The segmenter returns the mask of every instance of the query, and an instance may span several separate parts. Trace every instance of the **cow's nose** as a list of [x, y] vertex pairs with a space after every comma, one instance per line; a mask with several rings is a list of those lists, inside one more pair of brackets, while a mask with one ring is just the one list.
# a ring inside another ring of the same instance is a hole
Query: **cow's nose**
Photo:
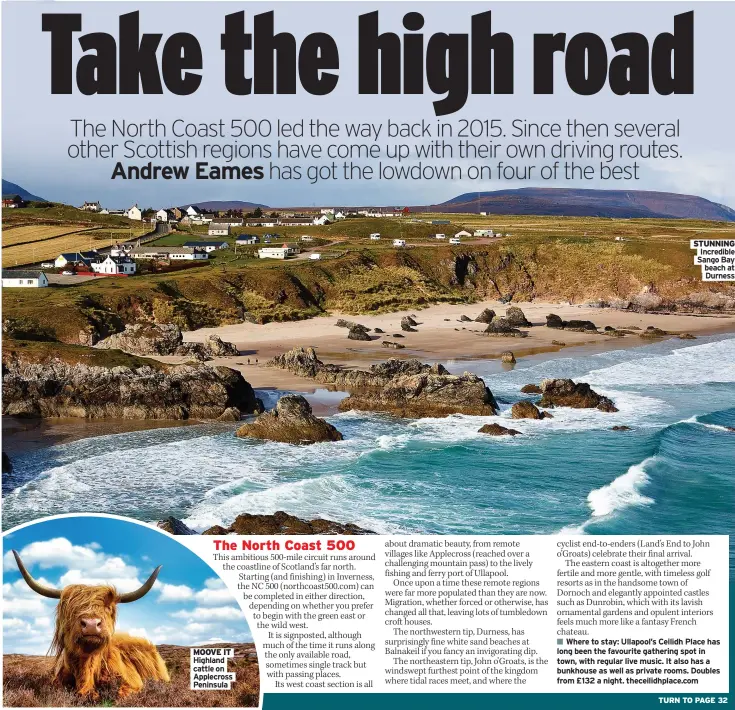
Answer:
[[101, 619], [97, 618], [82, 618], [81, 623], [82, 635], [98, 635], [101, 631], [101, 627], [102, 623]]

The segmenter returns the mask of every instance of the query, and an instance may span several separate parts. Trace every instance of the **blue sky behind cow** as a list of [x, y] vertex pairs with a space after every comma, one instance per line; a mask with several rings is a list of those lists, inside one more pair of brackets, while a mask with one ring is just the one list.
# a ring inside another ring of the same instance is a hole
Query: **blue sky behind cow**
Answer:
[[141, 585], [157, 565], [163, 565], [159, 578], [150, 593], [137, 602], [119, 606], [117, 630], [145, 637], [158, 644], [165, 643], [189, 645], [211, 642], [252, 642], [248, 625], [232, 594], [207, 565], [187, 548], [165, 535], [143, 525], [103, 517], [74, 517], [40, 522], [4, 536], [3, 558], [4, 578], [3, 640], [5, 653], [46, 654], [53, 632], [55, 601], [43, 598], [28, 588], [17, 569], [11, 550], [18, 550], [31, 574], [42, 583], [56, 587], [77, 583], [112, 583], [120, 591], [129, 591]]

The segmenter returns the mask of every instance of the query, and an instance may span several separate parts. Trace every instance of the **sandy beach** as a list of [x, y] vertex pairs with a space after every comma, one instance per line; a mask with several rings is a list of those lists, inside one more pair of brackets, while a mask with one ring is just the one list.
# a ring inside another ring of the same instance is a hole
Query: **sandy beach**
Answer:
[[[352, 316], [338, 313], [305, 321], [262, 324], [245, 323], [205, 329], [184, 333], [185, 341], [200, 342], [212, 333], [237, 346], [242, 354], [238, 357], [216, 358], [211, 364], [228, 366], [239, 370], [254, 387], [312, 391], [318, 384], [264, 365], [270, 358], [298, 346], [315, 347], [321, 360], [350, 367], [365, 367], [392, 357], [415, 357], [427, 362], [441, 361], [453, 372], [461, 371], [461, 365], [451, 366], [459, 361], [498, 358], [503, 351], [512, 350], [516, 358], [583, 346], [594, 351], [636, 346], [651, 341], [635, 335], [621, 337], [550, 329], [545, 326], [547, 313], [555, 313], [565, 320], [591, 320], [600, 328], [611, 326], [619, 329], [656, 327], [671, 333], [689, 333], [695, 336], [735, 331], [735, 315], [640, 314], [585, 306], [543, 303], [518, 303], [533, 326], [525, 338], [484, 336], [485, 324], [473, 321], [485, 307], [504, 315], [507, 307], [496, 300], [472, 304], [448, 305], [442, 304], [411, 312], [405, 311], [376, 315]], [[357, 322], [371, 329], [381, 328], [385, 334], [371, 333], [371, 342], [348, 340], [347, 329], [335, 326], [339, 318]], [[401, 331], [400, 321], [404, 315], [413, 315], [419, 324], [415, 333]], [[382, 340], [400, 342], [406, 348], [398, 350], [382, 347]], [[172, 363], [181, 362], [184, 358], [160, 357], [164, 361]], [[459, 322], [462, 315], [472, 318], [473, 322]]]

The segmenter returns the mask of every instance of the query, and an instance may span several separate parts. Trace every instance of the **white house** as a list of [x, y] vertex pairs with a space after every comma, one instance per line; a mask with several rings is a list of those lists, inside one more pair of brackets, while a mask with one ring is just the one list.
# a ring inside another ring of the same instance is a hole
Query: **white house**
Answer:
[[488, 213], [485, 211], [481, 211], [480, 214], [482, 216], [487, 216]]
[[373, 233], [369, 235], [370, 240], [377, 241], [381, 239], [381, 237], [380, 233]]
[[46, 287], [49, 285], [47, 277], [42, 271], [10, 270], [2, 269], [2, 288], [13, 287], [31, 288]]
[[242, 234], [237, 237], [235, 241], [236, 245], [251, 245], [255, 244], [259, 242], [259, 238], [257, 235], [249, 234]]
[[136, 204], [131, 207], [125, 211], [124, 216], [132, 220], [142, 221], [142, 215], [141, 211]]
[[478, 237], [493, 237], [494, 233], [492, 229], [478, 229], [474, 231], [473, 236]]
[[207, 253], [209, 253], [221, 249], [227, 249], [229, 245], [226, 241], [191, 241], [185, 243], [183, 246], [187, 248], [196, 249], [202, 249]]
[[62, 253], [54, 260], [54, 268], [63, 268], [70, 265], [75, 266], [81, 265], [82, 266], [89, 267], [91, 263], [99, 258], [98, 252], [93, 250], [93, 251], [84, 252]]
[[197, 217], [201, 214], [201, 210], [197, 206], [191, 205], [189, 206], [183, 209], [183, 210], [187, 216], [192, 217]]
[[308, 235], [302, 235], [301, 237], [301, 241], [304, 242], [311, 242], [313, 241], [313, 237]]
[[91, 267], [95, 273], [115, 275], [119, 274], [132, 275], [136, 273], [137, 265], [132, 259], [124, 256], [108, 256], [104, 260], [92, 262]]
[[130, 252], [130, 256], [134, 259], [184, 260], [204, 260], [209, 258], [208, 253], [198, 248], [182, 247], [137, 247]]
[[282, 247], [263, 247], [258, 250], [258, 257], [262, 259], [264, 258], [283, 259], [296, 255], [297, 251], [295, 247], [284, 244]]
[[309, 259], [312, 260], [320, 260], [321, 258], [321, 254], [319, 253], [312, 253], [309, 255]]
[[455, 238], [469, 237], [473, 236], [469, 232], [465, 230], [461, 230], [454, 235]]
[[446, 234], [442, 233], [438, 233], [434, 235], [435, 237], [435, 239], [441, 240], [446, 239]]
[[329, 224], [332, 220], [332, 215], [322, 215], [313, 219], [313, 224], [316, 226], [323, 226]]
[[243, 225], [243, 219], [241, 218], [225, 216], [226, 217], [217, 217], [217, 224], [228, 225], [231, 227], [238, 227]]
[[402, 239], [394, 239], [393, 242], [393, 246], [396, 247], [405, 247], [406, 245], [406, 241]]
[[156, 214], [156, 220], [160, 222], [168, 222], [169, 220], [169, 214], [168, 210], [164, 209], [160, 209]]
[[231, 228], [228, 223], [210, 222], [208, 229], [208, 236], [229, 236], [231, 232]]
[[334, 214], [334, 220], [342, 220], [346, 219], [346, 214], [340, 211], [335, 213]]
[[97, 201], [98, 202], [88, 202], [84, 201], [86, 202], [79, 208], [84, 211], [97, 212], [101, 212], [102, 210], [101, 204]]
[[462, 243], [460, 237], [457, 236], [453, 236], [449, 241], [449, 243], [454, 245]]

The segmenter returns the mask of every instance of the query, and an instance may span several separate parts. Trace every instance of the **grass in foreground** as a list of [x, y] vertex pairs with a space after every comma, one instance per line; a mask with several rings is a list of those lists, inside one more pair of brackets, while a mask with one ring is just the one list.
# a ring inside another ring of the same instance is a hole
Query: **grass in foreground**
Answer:
[[[149, 682], [141, 692], [118, 701], [113, 688], [105, 689], [99, 702], [87, 704], [105, 707], [257, 707], [259, 696], [259, 667], [254, 644], [215, 644], [235, 648], [235, 658], [229, 662], [229, 670], [236, 673], [236, 680], [230, 691], [193, 691], [189, 689], [190, 679], [190, 647], [163, 645], [157, 647], [165, 661], [171, 678], [171, 683]], [[49, 657], [12, 654], [3, 657], [3, 704], [7, 707], [72, 707], [86, 705], [73, 692], [56, 686], [50, 683], [53, 659]]]

